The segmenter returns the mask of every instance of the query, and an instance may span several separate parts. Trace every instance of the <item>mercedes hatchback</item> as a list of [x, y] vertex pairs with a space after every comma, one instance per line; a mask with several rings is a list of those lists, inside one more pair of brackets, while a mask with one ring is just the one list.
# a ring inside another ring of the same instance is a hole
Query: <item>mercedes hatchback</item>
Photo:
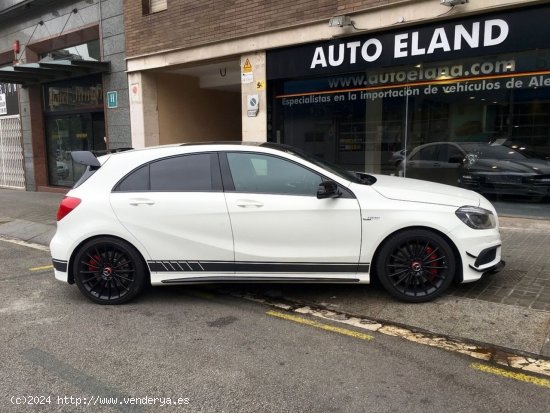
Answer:
[[154, 285], [243, 282], [369, 283], [375, 276], [392, 296], [407, 302], [423, 302], [439, 296], [454, 282], [477, 281], [485, 272], [496, 271], [503, 266], [497, 214], [489, 201], [475, 192], [430, 182], [396, 177], [349, 172], [290, 147], [274, 144], [219, 143], [174, 145], [114, 153], [96, 158], [91, 152], [73, 152], [73, 160], [87, 166], [86, 172], [62, 201], [57, 214], [57, 231], [50, 245], [56, 279], [76, 285], [87, 298], [99, 304], [119, 304], [132, 300], [147, 283]]

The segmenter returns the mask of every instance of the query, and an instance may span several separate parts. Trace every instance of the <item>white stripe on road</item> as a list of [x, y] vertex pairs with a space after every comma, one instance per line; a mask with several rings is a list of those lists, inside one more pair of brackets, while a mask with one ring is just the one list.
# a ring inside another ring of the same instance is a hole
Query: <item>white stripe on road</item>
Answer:
[[18, 245], [27, 247], [43, 251], [48, 252], [50, 251], [48, 247], [46, 246], [34, 243], [21, 240], [4, 237], [5, 236], [0, 236], [0, 241], [3, 241], [11, 243]]

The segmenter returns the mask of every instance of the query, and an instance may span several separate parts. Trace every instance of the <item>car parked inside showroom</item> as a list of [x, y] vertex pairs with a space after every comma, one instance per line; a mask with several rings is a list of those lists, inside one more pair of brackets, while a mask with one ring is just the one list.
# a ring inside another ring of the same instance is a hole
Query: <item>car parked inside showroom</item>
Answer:
[[434, 142], [415, 147], [406, 158], [406, 162], [399, 165], [399, 174], [412, 178], [423, 179], [458, 186], [478, 192], [485, 195], [514, 195], [528, 197], [542, 198], [550, 195], [550, 161], [527, 156], [521, 151], [521, 147], [510, 147], [502, 145], [482, 142]]
[[422, 302], [441, 296], [455, 282], [471, 282], [503, 266], [497, 214], [489, 201], [473, 191], [418, 180], [346, 171], [292, 147], [270, 143], [231, 143], [173, 145], [127, 151], [96, 157], [90, 152], [73, 152], [73, 161], [87, 165], [86, 172], [61, 202], [57, 216], [57, 230], [50, 245], [56, 279], [76, 285], [87, 298], [99, 304], [121, 304], [137, 296], [146, 284], [163, 285], [207, 283], [256, 282], [342, 283], [353, 284], [369, 283], [375, 276], [391, 295], [403, 301]]

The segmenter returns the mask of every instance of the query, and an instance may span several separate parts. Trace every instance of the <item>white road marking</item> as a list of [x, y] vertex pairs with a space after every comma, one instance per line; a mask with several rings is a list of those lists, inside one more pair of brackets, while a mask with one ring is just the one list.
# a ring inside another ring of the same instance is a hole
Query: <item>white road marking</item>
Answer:
[[18, 245], [27, 247], [43, 251], [48, 252], [50, 251], [48, 247], [46, 246], [30, 242], [0, 236], [0, 241], [3, 241], [11, 243]]

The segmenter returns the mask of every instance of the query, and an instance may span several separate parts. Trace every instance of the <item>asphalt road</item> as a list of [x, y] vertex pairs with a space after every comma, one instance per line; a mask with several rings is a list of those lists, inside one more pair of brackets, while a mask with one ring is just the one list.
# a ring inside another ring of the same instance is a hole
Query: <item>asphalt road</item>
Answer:
[[550, 401], [550, 380], [534, 376], [528, 382], [517, 380], [523, 376], [510, 370], [507, 377], [479, 370], [488, 363], [477, 363], [467, 357], [376, 333], [368, 333], [344, 326], [345, 332], [326, 331], [338, 325], [305, 317], [292, 320], [283, 312], [202, 288], [174, 287], [152, 289], [130, 304], [122, 306], [99, 306], [87, 301], [76, 288], [54, 280], [48, 253], [0, 240], [0, 412], [54, 411], [69, 412], [172, 412], [514, 412], [546, 412]]

